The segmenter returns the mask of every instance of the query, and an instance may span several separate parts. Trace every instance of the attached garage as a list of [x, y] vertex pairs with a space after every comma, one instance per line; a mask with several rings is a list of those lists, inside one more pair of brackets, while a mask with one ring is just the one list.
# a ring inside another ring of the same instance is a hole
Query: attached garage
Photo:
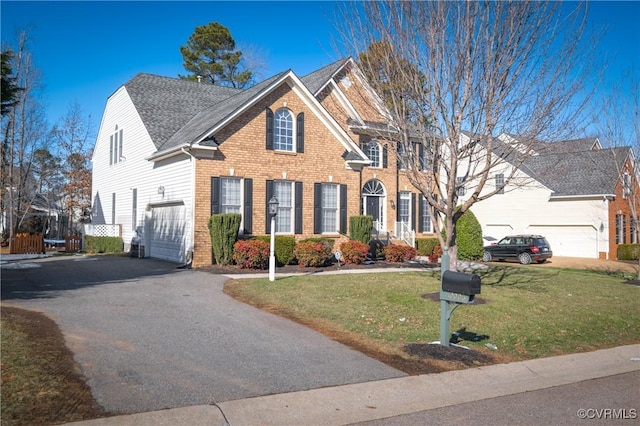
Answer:
[[535, 225], [529, 226], [528, 233], [544, 235], [549, 242], [554, 256], [578, 257], [589, 258], [598, 258], [598, 234], [597, 229], [590, 225], [561, 225], [553, 226], [547, 225], [543, 226]]
[[187, 230], [186, 209], [183, 201], [151, 205], [147, 213], [147, 241], [148, 253], [150, 257], [181, 263], [185, 263], [186, 242], [185, 237]]

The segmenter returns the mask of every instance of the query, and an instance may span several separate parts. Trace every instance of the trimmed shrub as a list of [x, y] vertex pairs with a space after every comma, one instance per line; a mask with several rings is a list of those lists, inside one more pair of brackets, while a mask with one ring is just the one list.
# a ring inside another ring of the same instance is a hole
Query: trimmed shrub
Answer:
[[240, 268], [247, 269], [266, 269], [268, 266], [270, 251], [270, 244], [258, 239], [253, 239], [249, 240], [243, 240], [237, 241], [234, 245], [233, 260]]
[[428, 256], [432, 254], [435, 247], [439, 245], [439, 242], [437, 238], [416, 238], [416, 243], [418, 254], [424, 256]]
[[369, 254], [369, 245], [361, 241], [353, 240], [348, 241], [344, 242], [340, 245], [340, 250], [342, 255], [342, 259], [345, 263], [354, 264], [360, 264], [364, 262], [367, 258]]
[[418, 251], [414, 248], [409, 246], [395, 244], [391, 244], [384, 248], [385, 259], [389, 262], [401, 263], [414, 259]]
[[368, 215], [364, 216], [351, 216], [349, 219], [349, 238], [352, 240], [360, 241], [364, 243], [368, 243], [371, 239], [371, 234], [373, 227], [373, 217]]
[[440, 245], [436, 245], [438, 246], [435, 246], [433, 251], [431, 255], [428, 256], [429, 262], [434, 263], [438, 263], [438, 259], [442, 256], [443, 252], [442, 248]]
[[241, 218], [241, 214], [215, 214], [210, 217], [208, 225], [210, 232], [214, 258], [216, 263], [220, 265], [227, 265], [232, 263], [233, 257], [234, 244], [238, 239], [238, 235]]
[[315, 242], [311, 241], [307, 241], [299, 243], [295, 245], [294, 254], [300, 265], [308, 267], [323, 266], [328, 260], [331, 255], [331, 250], [328, 244], [319, 241]]
[[[278, 266], [282, 266], [291, 264], [295, 258], [294, 253], [294, 249], [296, 244], [295, 237], [291, 236], [287, 236], [281, 235], [282, 236], [275, 235], [275, 254], [276, 262]], [[255, 238], [262, 241], [266, 242], [270, 246], [270, 236], [268, 235], [266, 236], [256, 236]]]
[[85, 251], [89, 253], [122, 253], [124, 249], [123, 241], [121, 237], [111, 237], [89, 236], [85, 236], [85, 245], [86, 243]]
[[622, 244], [617, 246], [617, 260], [638, 260], [640, 255], [640, 244]]
[[482, 258], [484, 250], [482, 236], [482, 230], [481, 226], [473, 212], [468, 210], [457, 220], [456, 227], [456, 235], [457, 255], [458, 259], [473, 260]]
[[328, 246], [330, 253], [333, 249], [333, 245], [334, 247], [335, 240], [331, 238], [317, 237], [309, 237], [311, 238], [307, 238], [300, 241], [298, 242], [319, 242], [324, 244]]

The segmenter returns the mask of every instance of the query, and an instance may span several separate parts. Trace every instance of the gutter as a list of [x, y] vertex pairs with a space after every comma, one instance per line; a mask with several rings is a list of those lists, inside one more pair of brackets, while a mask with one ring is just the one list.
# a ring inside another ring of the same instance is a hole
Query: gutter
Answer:
[[[192, 150], [211, 151], [216, 151], [219, 149], [217, 147], [213, 147], [197, 145], [193, 146], [189, 144], [182, 144], [182, 145], [175, 147], [165, 151], [157, 152], [148, 157], [145, 158], [145, 160], [155, 162], [170, 158], [178, 155], [182, 153], [186, 154], [193, 157], [195, 156], [191, 153]], [[188, 148], [189, 152], [186, 151]]]

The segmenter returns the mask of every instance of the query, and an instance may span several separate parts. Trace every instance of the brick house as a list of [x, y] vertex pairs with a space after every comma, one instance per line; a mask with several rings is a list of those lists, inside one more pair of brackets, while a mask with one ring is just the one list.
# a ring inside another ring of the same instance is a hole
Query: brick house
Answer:
[[266, 202], [274, 195], [280, 201], [276, 224], [276, 234], [294, 236], [298, 239], [320, 235], [342, 240], [351, 215], [369, 214], [375, 217], [377, 230], [385, 235], [413, 238], [416, 232], [431, 236], [432, 229], [425, 204], [403, 175], [387, 141], [375, 137], [377, 128], [388, 125], [388, 114], [379, 98], [367, 85], [352, 59], [348, 57], [301, 78], [290, 70], [276, 75], [246, 90], [241, 90], [140, 73], [119, 88], [108, 98], [93, 154], [92, 223], [120, 225], [126, 249], [136, 237], [144, 243], [146, 256], [178, 262], [192, 261], [195, 267], [211, 264], [212, 258], [208, 222], [213, 213], [236, 212], [242, 215], [241, 234], [263, 235], [270, 233]]

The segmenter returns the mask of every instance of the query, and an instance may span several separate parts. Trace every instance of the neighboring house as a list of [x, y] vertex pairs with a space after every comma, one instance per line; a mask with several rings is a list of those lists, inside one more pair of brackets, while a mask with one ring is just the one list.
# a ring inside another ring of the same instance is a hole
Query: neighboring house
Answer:
[[321, 235], [343, 241], [350, 215], [371, 214], [380, 233], [413, 237], [417, 233], [434, 235], [426, 204], [405, 178], [387, 142], [374, 137], [388, 122], [388, 114], [379, 98], [367, 85], [351, 58], [339, 61], [301, 78], [290, 70], [276, 75], [246, 90], [241, 90], [140, 73], [108, 98], [93, 154], [92, 224], [120, 224], [126, 249], [139, 235], [145, 247], [145, 256], [202, 266], [213, 263], [208, 224], [211, 214], [232, 212], [242, 214], [241, 233], [245, 235], [262, 235], [271, 233], [266, 203], [274, 195], [279, 201], [275, 234], [294, 236], [298, 239]]
[[[633, 150], [629, 147], [602, 148], [597, 138], [591, 138], [549, 143], [520, 144], [529, 150], [512, 183], [505, 186], [503, 191], [486, 200], [474, 204], [471, 208], [482, 226], [484, 234], [499, 238], [509, 234], [526, 233], [544, 235], [548, 240], [555, 256], [615, 259], [618, 244], [636, 243], [635, 224], [629, 206], [629, 197], [638, 197], [638, 182], [635, 175]], [[495, 169], [487, 186], [492, 190], [502, 186], [513, 165], [506, 163], [501, 170]], [[520, 142], [516, 136], [501, 135], [493, 153], [507, 152], [500, 147], [500, 140], [506, 146], [517, 147]]]

